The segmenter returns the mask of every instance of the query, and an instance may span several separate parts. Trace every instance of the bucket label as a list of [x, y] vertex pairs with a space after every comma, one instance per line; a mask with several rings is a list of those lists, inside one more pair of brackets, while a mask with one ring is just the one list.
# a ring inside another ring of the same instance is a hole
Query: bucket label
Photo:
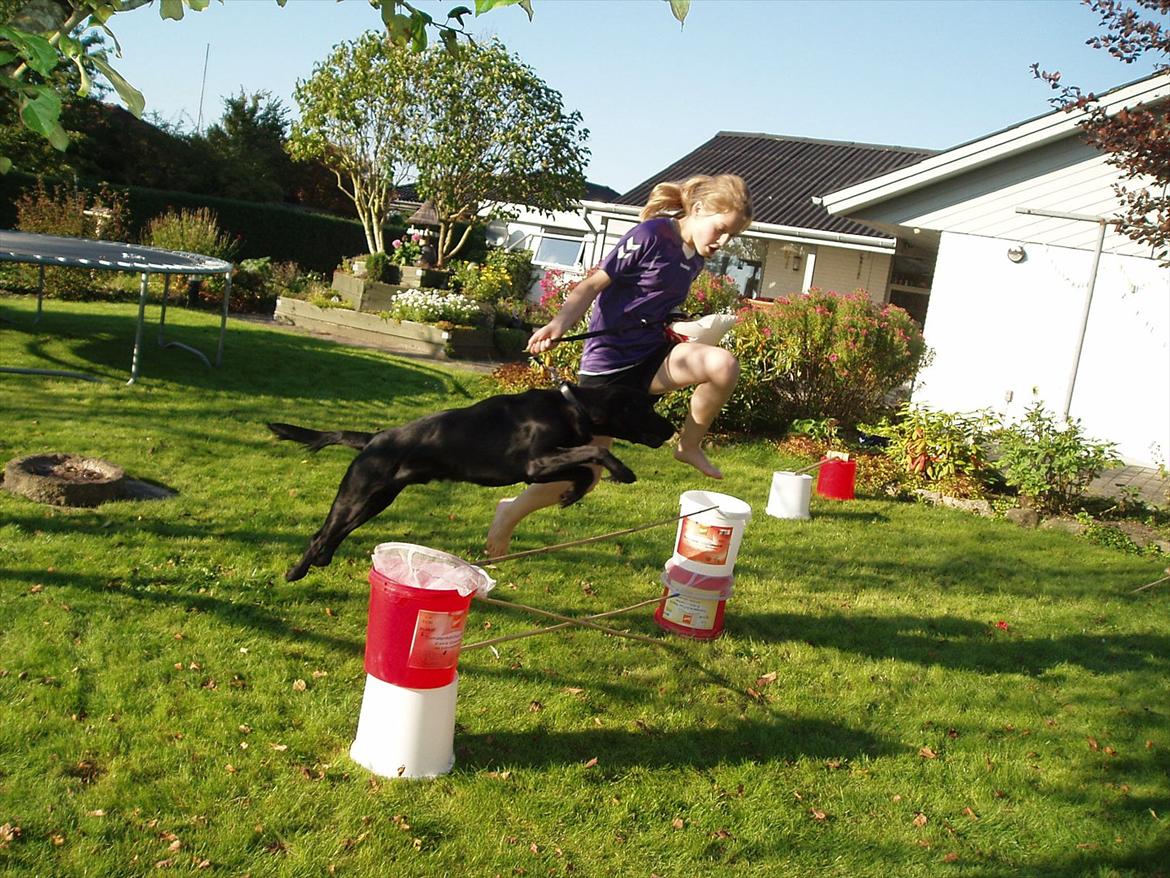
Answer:
[[461, 610], [453, 612], [438, 612], [419, 609], [407, 663], [408, 667], [433, 670], [454, 668], [457, 664], [468, 610]]
[[678, 594], [667, 599], [662, 609], [662, 618], [675, 624], [697, 630], [711, 630], [714, 626], [720, 601], [695, 598], [684, 594]]
[[688, 517], [683, 520], [676, 549], [677, 555], [698, 563], [713, 565], [726, 565], [730, 549], [734, 527], [707, 525]]

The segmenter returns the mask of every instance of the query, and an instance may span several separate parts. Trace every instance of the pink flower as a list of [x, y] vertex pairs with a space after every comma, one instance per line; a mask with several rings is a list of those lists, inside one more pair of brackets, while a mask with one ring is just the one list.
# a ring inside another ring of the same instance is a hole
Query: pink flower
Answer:
[[770, 338], [772, 335], [772, 331], [770, 327], [764, 327], [762, 331], [762, 335], [766, 338]]
[[830, 354], [828, 358], [830, 362], [835, 362], [839, 359], [837, 354], [833, 353], [835, 354]]
[[1003, 620], [999, 620], [996, 624], [996, 626], [999, 630], [1006, 631], [1010, 631], [1010, 624]]
[[392, 247], [395, 249], [400, 249], [403, 245], [402, 239], [396, 239], [392, 241]]
[[411, 234], [411, 242], [418, 243], [421, 239], [421, 235], [416, 232]]

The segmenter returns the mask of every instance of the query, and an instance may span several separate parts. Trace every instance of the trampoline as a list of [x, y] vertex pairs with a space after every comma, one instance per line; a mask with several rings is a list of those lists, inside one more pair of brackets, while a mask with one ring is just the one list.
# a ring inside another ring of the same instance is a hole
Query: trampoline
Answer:
[[[167, 340], [165, 333], [166, 310], [171, 277], [176, 274], [202, 276], [223, 275], [225, 279], [222, 313], [214, 366], [221, 366], [230, 298], [232, 263], [203, 255], [107, 241], [0, 230], [0, 261], [39, 265], [36, 313], [29, 326], [37, 325], [43, 315], [44, 273], [46, 266], [71, 267], [140, 273], [139, 300], [131, 363], [129, 384], [134, 384], [139, 376], [148, 282], [151, 274], [162, 274], [165, 280], [159, 324], [158, 342], [161, 348], [177, 347], [195, 355], [210, 368], [213, 362], [202, 351], [180, 342]], [[41, 375], [56, 375], [92, 380], [99, 380], [85, 373], [0, 366], [0, 372]]]

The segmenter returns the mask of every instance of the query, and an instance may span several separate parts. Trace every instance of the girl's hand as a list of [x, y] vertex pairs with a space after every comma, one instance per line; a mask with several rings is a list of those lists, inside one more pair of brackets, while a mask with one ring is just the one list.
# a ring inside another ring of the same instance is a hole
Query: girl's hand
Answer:
[[552, 348], [563, 334], [562, 330], [552, 322], [536, 330], [530, 338], [527, 347], [527, 351], [532, 354], [541, 354]]

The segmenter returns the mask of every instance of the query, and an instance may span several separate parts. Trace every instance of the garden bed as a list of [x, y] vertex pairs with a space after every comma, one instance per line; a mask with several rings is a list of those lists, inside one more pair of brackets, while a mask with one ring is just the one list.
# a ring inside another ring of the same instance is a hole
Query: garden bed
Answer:
[[282, 297], [277, 299], [274, 320], [313, 330], [326, 331], [349, 341], [382, 346], [398, 352], [424, 355], [440, 359], [497, 359], [491, 331], [485, 329], [467, 328], [440, 329], [436, 326], [384, 318], [378, 315], [342, 308], [321, 308], [302, 300]]

